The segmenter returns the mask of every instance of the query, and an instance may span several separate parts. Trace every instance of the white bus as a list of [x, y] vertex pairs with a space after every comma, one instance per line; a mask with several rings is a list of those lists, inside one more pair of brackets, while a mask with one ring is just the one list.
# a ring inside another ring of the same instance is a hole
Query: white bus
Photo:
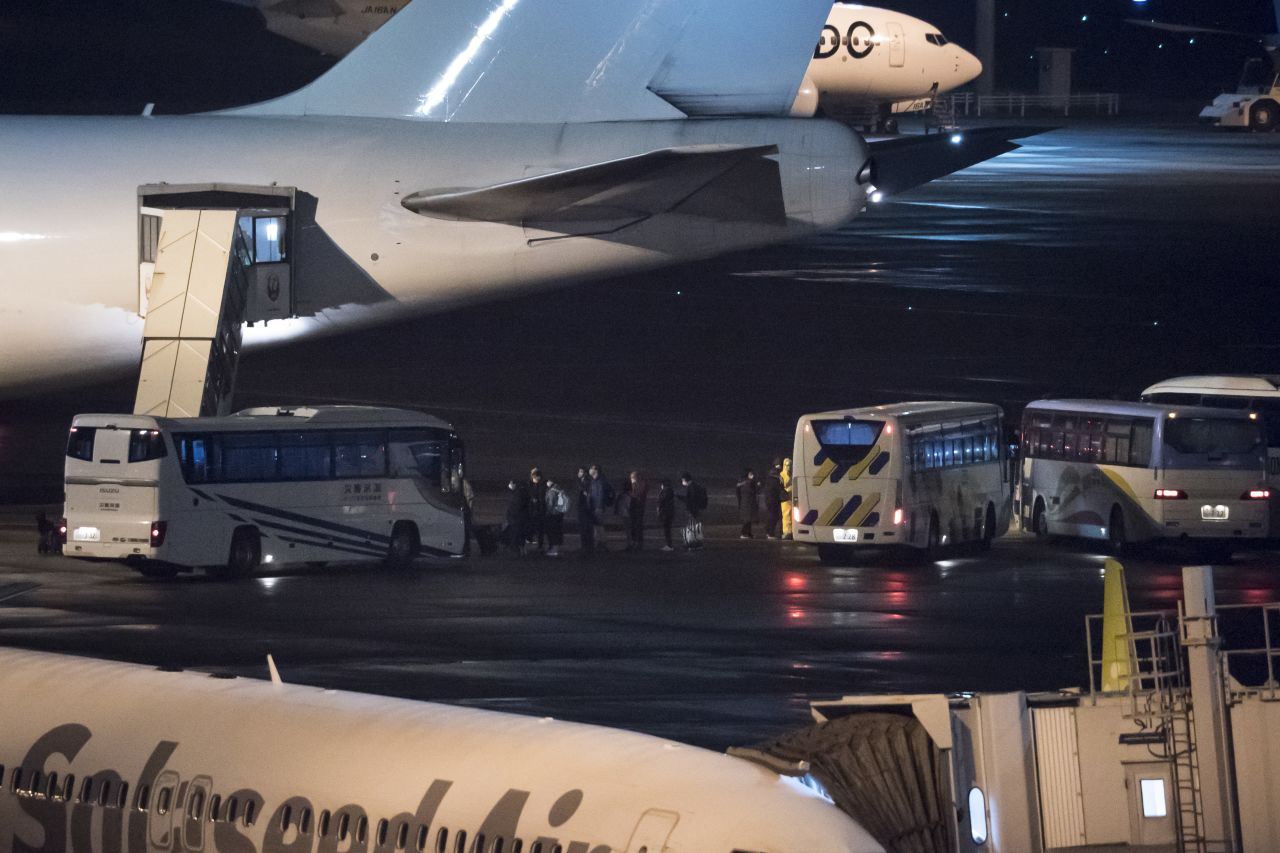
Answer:
[[248, 577], [261, 566], [375, 559], [406, 567], [420, 554], [451, 556], [464, 553], [467, 534], [462, 491], [464, 447], [450, 425], [430, 415], [403, 410], [349, 406], [249, 409], [227, 417], [174, 419], [115, 414], [84, 414], [74, 417], [66, 450], [64, 552], [67, 556], [122, 561], [149, 577], [171, 577], [179, 571], [203, 568], [216, 577]]
[[1268, 499], [1266, 447], [1258, 413], [1161, 404], [1089, 400], [1043, 400], [1027, 405], [1022, 424], [1021, 510], [1024, 527], [1042, 537], [1065, 535], [1107, 540], [1117, 554], [1131, 543], [1170, 539], [1194, 540], [1224, 558], [1236, 542], [1262, 539], [1268, 535]]
[[1280, 375], [1205, 375], [1179, 377], [1159, 382], [1143, 391], [1141, 399], [1148, 402], [1245, 410], [1256, 412], [1262, 417], [1268, 448], [1268, 472], [1273, 494], [1270, 500], [1269, 530], [1272, 538], [1280, 536], [1280, 489], [1275, 488], [1280, 481]]
[[967, 543], [989, 547], [992, 539], [1007, 532], [1011, 515], [1011, 490], [1000, 408], [990, 404], [955, 402], [914, 402], [804, 415], [797, 424], [793, 452], [793, 527], [795, 540], [815, 544], [824, 563], [846, 560], [856, 547], [905, 546], [926, 551], [935, 559], [944, 546]]

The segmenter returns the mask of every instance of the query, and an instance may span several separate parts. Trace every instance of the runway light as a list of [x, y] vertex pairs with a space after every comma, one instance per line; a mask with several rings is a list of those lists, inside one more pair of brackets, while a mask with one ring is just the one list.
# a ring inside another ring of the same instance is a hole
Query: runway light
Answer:
[[963, 135], [959, 133], [951, 134], [950, 142], [955, 145], [960, 145], [963, 141]]

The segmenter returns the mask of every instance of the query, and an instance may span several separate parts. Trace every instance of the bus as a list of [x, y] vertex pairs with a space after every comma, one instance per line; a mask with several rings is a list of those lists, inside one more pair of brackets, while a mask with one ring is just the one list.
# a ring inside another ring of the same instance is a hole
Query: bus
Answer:
[[414, 411], [356, 406], [321, 406], [290, 408], [253, 408], [225, 417], [175, 419], [121, 414], [80, 414], [73, 419], [65, 454], [64, 554], [74, 557], [123, 562], [147, 577], [166, 577], [199, 568], [218, 578], [250, 577], [262, 566], [374, 560], [405, 568], [419, 555], [456, 556], [464, 553], [468, 533], [463, 494], [464, 446], [449, 423]]
[[1041, 400], [1026, 406], [1022, 423], [1021, 511], [1024, 528], [1043, 538], [1059, 535], [1106, 540], [1113, 553], [1122, 553], [1129, 544], [1174, 539], [1195, 541], [1217, 557], [1226, 558], [1236, 544], [1265, 538], [1268, 534], [1268, 498], [1266, 447], [1261, 420], [1257, 412], [1164, 404], [1087, 400]]
[[1011, 516], [1011, 479], [1003, 433], [1003, 411], [996, 405], [964, 402], [912, 402], [803, 415], [797, 423], [793, 451], [793, 538], [816, 545], [823, 562], [843, 562], [859, 547], [908, 547], [938, 559], [944, 547], [969, 543], [985, 548], [1008, 530]]
[[1141, 399], [1148, 402], [1206, 406], [1216, 408], [1236, 409], [1257, 412], [1262, 418], [1268, 446], [1268, 473], [1273, 493], [1270, 502], [1269, 530], [1271, 538], [1280, 537], [1280, 490], [1274, 488], [1280, 481], [1280, 375], [1204, 375], [1178, 377], [1154, 384], [1142, 392]]

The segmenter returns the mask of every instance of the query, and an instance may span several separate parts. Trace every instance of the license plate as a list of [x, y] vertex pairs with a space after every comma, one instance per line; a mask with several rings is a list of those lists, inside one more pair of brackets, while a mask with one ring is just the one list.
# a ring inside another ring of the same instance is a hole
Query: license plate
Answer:
[[99, 529], [94, 527], [80, 527], [74, 529], [72, 536], [73, 541], [90, 542], [99, 542], [101, 539], [101, 534]]
[[852, 543], [858, 541], [858, 535], [859, 531], [856, 529], [836, 529], [833, 531], [834, 537], [834, 541], [840, 543]]
[[1201, 507], [1201, 514], [1202, 520], [1209, 521], [1226, 521], [1229, 517], [1229, 507], [1221, 505], [1214, 506], [1210, 505], [1206, 505]]

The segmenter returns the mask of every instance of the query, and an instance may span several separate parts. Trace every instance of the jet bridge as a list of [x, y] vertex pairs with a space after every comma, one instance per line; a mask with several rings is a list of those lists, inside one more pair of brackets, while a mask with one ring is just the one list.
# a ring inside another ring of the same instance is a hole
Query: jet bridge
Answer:
[[217, 184], [183, 185], [158, 184], [138, 187], [138, 314], [145, 320], [141, 366], [133, 413], [172, 417], [212, 416], [229, 413], [240, 352], [243, 324], [295, 316], [293, 293], [293, 216], [297, 194], [294, 188]]

